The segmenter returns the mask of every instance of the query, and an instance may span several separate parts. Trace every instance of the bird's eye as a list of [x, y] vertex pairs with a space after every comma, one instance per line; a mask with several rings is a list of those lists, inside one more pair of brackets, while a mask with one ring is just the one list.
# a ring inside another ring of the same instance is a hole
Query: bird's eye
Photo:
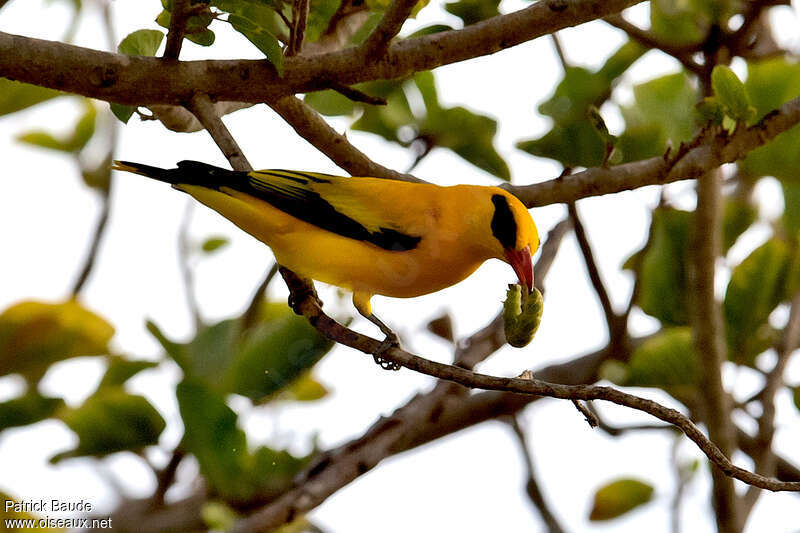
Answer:
[[506, 197], [499, 194], [494, 194], [491, 198], [495, 208], [491, 223], [492, 232], [504, 248], [509, 249], [514, 249], [516, 244], [517, 236], [517, 226], [515, 218]]

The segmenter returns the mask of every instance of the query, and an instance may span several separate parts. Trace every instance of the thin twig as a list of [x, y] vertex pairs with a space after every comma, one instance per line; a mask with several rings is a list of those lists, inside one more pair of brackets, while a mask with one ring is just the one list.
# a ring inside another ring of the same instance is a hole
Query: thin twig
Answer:
[[403, 24], [409, 16], [418, 0], [393, 0], [392, 4], [388, 8], [378, 25], [369, 36], [362, 46], [363, 53], [366, 58], [371, 61], [378, 59], [386, 53], [390, 42], [400, 31]]
[[276, 261], [268, 271], [264, 279], [256, 290], [246, 310], [242, 316], [242, 329], [247, 329], [254, 324], [258, 316], [261, 306], [263, 302], [267, 287], [278, 272], [278, 265]]
[[191, 314], [195, 331], [199, 331], [203, 324], [200, 313], [194, 286], [194, 277], [192, 267], [190, 263], [191, 248], [189, 236], [189, 230], [194, 210], [195, 202], [192, 198], [186, 201], [184, 213], [180, 225], [178, 233], [178, 259], [187, 305]]
[[[585, 420], [591, 428], [595, 428], [599, 426], [599, 421], [596, 415], [585, 405], [580, 401], [574, 398], [572, 401], [573, 406], [583, 415]], [[587, 405], [591, 405], [590, 401]]]
[[591, 282], [600, 302], [605, 318], [611, 343], [615, 344], [621, 341], [625, 331], [625, 324], [621, 322], [619, 315], [615, 313], [606, 287], [602, 280], [588, 237], [574, 202], [568, 202], [567, 205], [570, 218], [572, 222], [576, 238], [584, 260]]
[[335, 163], [353, 176], [366, 176], [419, 182], [419, 179], [409, 175], [400, 173], [376, 163], [350, 143], [345, 136], [338, 133], [314, 110], [294, 96], [290, 96], [269, 104], [296, 132], [328, 157]]
[[559, 37], [557, 32], [552, 32], [554, 33], [550, 34], [551, 40], [558, 57], [563, 70], [566, 71], [570, 66], [569, 62], [566, 57]]
[[[97, 258], [100, 243], [105, 232], [111, 209], [111, 195], [113, 184], [113, 175], [110, 171], [110, 166], [117, 148], [119, 126], [116, 119], [112, 119], [108, 125], [108, 151], [100, 168], [107, 177], [107, 186], [99, 190], [101, 201], [101, 212], [97, 222], [91, 244], [83, 266], [71, 290], [71, 294], [75, 297], [81, 292], [93, 269]], [[109, 2], [103, 2], [102, 7], [102, 16], [104, 29], [108, 46], [112, 49], [116, 46], [116, 39]]]
[[286, 56], [293, 56], [299, 54], [302, 50], [310, 4], [309, 0], [294, 0], [292, 7], [292, 23], [290, 27], [290, 37], [289, 44], [287, 48]]
[[[676, 410], [664, 406], [656, 402], [620, 391], [611, 387], [588, 385], [567, 386], [530, 379], [499, 377], [472, 372], [466, 369], [425, 359], [398, 348], [390, 348], [381, 355], [387, 360], [418, 372], [473, 388], [539, 395], [562, 399], [603, 400], [648, 413], [657, 418], [676, 426], [706, 454], [710, 461], [726, 474], [749, 484], [772, 490], [800, 491], [800, 482], [787, 483], [755, 474], [732, 464], [714, 443], [710, 441], [690, 419]], [[374, 353], [380, 346], [380, 342], [342, 326], [325, 314], [313, 297], [295, 301], [295, 309], [300, 312], [323, 334], [332, 340], [368, 354]], [[301, 280], [286, 270], [280, 271], [293, 293]]]
[[622, 15], [617, 13], [606, 17], [602, 19], [609, 24], [625, 32], [631, 39], [648, 48], [660, 50], [678, 60], [685, 68], [691, 72], [698, 73], [702, 72], [704, 67], [691, 56], [702, 49], [702, 44], [682, 46], [678, 46], [665, 42], [658, 37], [647, 31], [642, 29], [626, 20]]
[[[758, 398], [762, 406], [762, 413], [758, 421], [758, 430], [756, 438], [760, 452], [754, 457], [755, 471], [763, 475], [772, 476], [775, 472], [777, 460], [772, 448], [775, 431], [775, 408], [774, 397], [783, 384], [784, 371], [791, 355], [800, 344], [800, 291], [792, 299], [788, 322], [784, 329], [777, 353], [777, 360], [773, 369], [767, 374], [764, 386], [760, 393]], [[749, 488], [744, 497], [744, 513], [745, 517], [750, 514], [761, 493], [761, 489]]]
[[176, 61], [178, 60], [186, 30], [186, 26], [190, 16], [190, 4], [191, 0], [172, 0], [172, 10], [170, 16], [170, 24], [167, 37], [163, 59], [170, 61]]
[[565, 531], [551, 510], [544, 497], [544, 495], [536, 479], [535, 470], [528, 440], [522, 427], [521, 427], [517, 416], [512, 416], [507, 418], [509, 425], [517, 438], [524, 460], [526, 466], [527, 474], [526, 491], [532, 503], [539, 513], [546, 526], [549, 533], [564, 533]]
[[741, 159], [749, 152], [765, 144], [778, 135], [800, 123], [800, 96], [785, 103], [778, 109], [766, 115], [756, 124], [747, 128], [739, 128], [731, 135], [720, 133], [713, 135], [701, 134], [673, 157], [660, 156], [606, 168], [596, 167], [564, 177], [528, 185], [503, 185], [503, 188], [515, 195], [529, 208], [537, 207], [630, 190], [649, 185], [661, 185], [687, 179], [695, 179], [724, 164]]
[[152, 498], [152, 507], [160, 507], [164, 505], [164, 496], [175, 480], [175, 476], [178, 467], [185, 456], [185, 452], [183, 448], [178, 445], [173, 452], [166, 466], [157, 472], [157, 486]]
[[235, 170], [242, 171], [252, 171], [253, 168], [243, 154], [240, 148], [221, 119], [217, 114], [211, 101], [207, 95], [198, 93], [193, 97], [189, 106], [189, 110], [194, 114], [209, 133], [214, 141], [223, 153]]
[[331, 89], [339, 93], [353, 101], [364, 103], [370, 105], [387, 105], [387, 102], [385, 98], [373, 96], [367, 94], [352, 87], [332, 81], [329, 85]]

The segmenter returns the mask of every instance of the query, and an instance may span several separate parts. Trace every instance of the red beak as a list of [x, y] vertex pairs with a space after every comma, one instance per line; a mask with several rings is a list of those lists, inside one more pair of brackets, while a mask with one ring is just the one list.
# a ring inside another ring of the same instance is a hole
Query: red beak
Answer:
[[510, 249], [506, 249], [505, 254], [510, 264], [519, 278], [520, 284], [526, 286], [529, 293], [533, 291], [534, 279], [531, 253], [529, 247], [526, 247], [519, 251]]

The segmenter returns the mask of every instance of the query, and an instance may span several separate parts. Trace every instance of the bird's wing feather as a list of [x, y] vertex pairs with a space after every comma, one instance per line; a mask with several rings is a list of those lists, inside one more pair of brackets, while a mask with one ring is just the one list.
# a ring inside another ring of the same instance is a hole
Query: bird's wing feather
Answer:
[[415, 248], [421, 239], [419, 235], [412, 233], [381, 207], [385, 201], [364, 185], [369, 182], [323, 174], [280, 170], [263, 170], [249, 173], [247, 182], [233, 188], [252, 195], [301, 220], [346, 237], [362, 240], [388, 250], [409, 250]]

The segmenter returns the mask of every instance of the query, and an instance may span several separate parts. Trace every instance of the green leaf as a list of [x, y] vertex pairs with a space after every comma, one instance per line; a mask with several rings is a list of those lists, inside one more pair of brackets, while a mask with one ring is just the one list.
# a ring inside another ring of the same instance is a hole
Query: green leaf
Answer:
[[590, 513], [589, 520], [594, 521], [601, 521], [616, 518], [650, 501], [654, 490], [651, 484], [635, 479], [623, 478], [614, 481], [603, 486], [596, 491], [592, 508]]
[[369, 106], [363, 107], [363, 112], [360, 118], [352, 125], [351, 129], [361, 131], [367, 131], [381, 136], [387, 140], [399, 143], [398, 130], [404, 126], [416, 126], [416, 119], [411, 110], [401, 82], [395, 81], [382, 81], [360, 84], [355, 88], [384, 99], [388, 102], [386, 106]]
[[472, 164], [506, 181], [511, 179], [510, 171], [506, 163], [496, 150], [494, 146], [494, 139], [497, 128], [496, 120], [473, 112], [460, 106], [447, 109], [427, 109], [428, 113], [420, 128], [420, 135], [432, 141], [435, 146], [448, 148]]
[[467, 26], [486, 19], [500, 14], [498, 7], [501, 0], [458, 0], [460, 1], [447, 3], [444, 6], [446, 11], [462, 19], [465, 26]]
[[420, 37], [437, 33], [445, 31], [450, 31], [454, 29], [453, 27], [445, 24], [435, 24], [423, 27], [417, 30], [408, 37], [413, 38]]
[[158, 30], [148, 30], [145, 29], [132, 32], [121, 41], [118, 47], [119, 53], [127, 55], [138, 56], [154, 56], [156, 53], [164, 37], [164, 33]]
[[29, 425], [53, 416], [58, 410], [64, 407], [64, 401], [60, 398], [42, 396], [34, 389], [24, 395], [4, 402], [0, 402], [0, 432], [8, 428]]
[[313, 42], [317, 41], [328, 27], [330, 21], [340, 4], [340, 0], [311, 0], [310, 3], [306, 27], [305, 38], [308, 41]]
[[113, 101], [110, 105], [111, 110], [115, 117], [125, 124], [127, 123], [136, 110], [136, 106], [131, 106], [114, 103]]
[[113, 327], [104, 319], [83, 307], [74, 300], [70, 300], [57, 304], [34, 301], [26, 301], [13, 305], [0, 314], [0, 375], [15, 373], [23, 374], [31, 381], [36, 381], [43, 375], [49, 365], [57, 361], [73, 357], [108, 353], [108, 343], [114, 332]]
[[19, 82], [0, 77], [0, 116], [16, 112], [56, 97], [64, 95], [62, 92], [33, 85]]
[[780, 240], [774, 237], [755, 250], [733, 269], [723, 305], [730, 358], [738, 363], [752, 364], [755, 356], [769, 347], [774, 339], [772, 331], [768, 323], [769, 315], [786, 296], [785, 288], [789, 273], [790, 253], [788, 246]]
[[[183, 37], [201, 46], [209, 46], [213, 44], [215, 40], [215, 33], [207, 28], [214, 19], [209, 10], [207, 13], [203, 13], [189, 17], [186, 23], [186, 31]], [[156, 23], [165, 28], [169, 29], [171, 21], [171, 11], [165, 8], [158, 16], [155, 20]]]
[[313, 378], [309, 372], [305, 372], [284, 390], [289, 399], [302, 402], [316, 401], [323, 398], [328, 394], [328, 390], [324, 385]]
[[545, 135], [537, 139], [533, 139], [517, 142], [516, 147], [532, 155], [557, 160], [566, 166], [573, 167], [579, 166], [586, 167], [599, 166], [603, 161], [606, 148], [603, 140], [598, 132], [587, 119], [581, 122], [574, 122], [564, 126], [557, 124]]
[[713, 91], [722, 106], [724, 112], [733, 119], [738, 122], [748, 123], [756, 116], [757, 110], [751, 103], [744, 85], [730, 68], [724, 65], [716, 65], [712, 72], [711, 78]]
[[672, 44], [694, 44], [702, 40], [705, 36], [711, 23], [708, 13], [700, 9], [702, 2], [667, 0], [653, 0], [650, 5], [650, 20], [651, 30], [661, 41]]
[[725, 204], [723, 219], [723, 251], [726, 252], [733, 246], [741, 234], [745, 232], [757, 219], [758, 209], [748, 201], [741, 199], [728, 199]]
[[129, 379], [140, 372], [158, 366], [157, 362], [142, 360], [132, 360], [117, 356], [108, 356], [108, 366], [104, 375], [99, 385], [99, 388], [121, 386]]
[[202, 251], [208, 253], [212, 253], [228, 245], [230, 241], [225, 237], [210, 237], [203, 242], [201, 246]]
[[201, 513], [203, 521], [210, 530], [217, 531], [232, 531], [235, 522], [241, 517], [233, 508], [221, 501], [209, 501], [202, 506]]
[[784, 211], [782, 219], [788, 233], [796, 237], [800, 231], [800, 182], [795, 183], [791, 182], [782, 182], [784, 201]]
[[167, 425], [161, 416], [144, 397], [127, 393], [120, 387], [106, 387], [100, 389], [77, 408], [65, 411], [61, 417], [68, 427], [76, 433], [79, 439], [77, 447], [72, 450], [58, 454], [50, 460], [56, 462], [67, 458], [81, 456], [102, 456], [124, 450], [136, 451], [158, 442], [158, 437]]
[[97, 112], [95, 106], [87, 98], [85, 101], [85, 112], [78, 120], [73, 130], [69, 136], [61, 139], [55, 137], [49, 133], [42, 131], [34, 131], [22, 134], [17, 137], [18, 141], [32, 145], [64, 152], [73, 153], [81, 151], [94, 134]]
[[[762, 117], [784, 103], [800, 94], [800, 64], [782, 57], [755, 62], [748, 63], [748, 74], [745, 87], [752, 103], [757, 108], [757, 117]], [[800, 128], [795, 127], [750, 153], [740, 165], [743, 171], [753, 176], [772, 175], [783, 181], [798, 182], [797, 168], [800, 168], [800, 152], [797, 148], [800, 144]]]
[[233, 357], [224, 381], [224, 389], [259, 401], [286, 387], [299, 378], [331, 349], [332, 343], [322, 336], [303, 318], [296, 315], [283, 303], [271, 302], [263, 302], [262, 307], [262, 317], [258, 324], [250, 329]]
[[692, 338], [691, 328], [687, 327], [665, 328], [654, 336], [648, 339], [635, 349], [628, 364], [628, 373], [625, 385], [631, 386], [655, 387], [672, 390], [691, 390], [699, 381], [700, 371]]
[[800, 409], [800, 386], [797, 386], [793, 388], [793, 400], [794, 404], [799, 411]]
[[204, 31], [200, 31], [186, 34], [185, 38], [201, 46], [211, 46], [215, 41], [215, 33], [211, 30], [207, 29]]
[[666, 325], [684, 325], [689, 323], [688, 305], [687, 273], [689, 237], [692, 218], [692, 213], [666, 207], [654, 209], [651, 233], [651, 240], [646, 245], [639, 273], [640, 290], [636, 303], [646, 313], [658, 319]]
[[610, 82], [605, 76], [600, 76], [582, 67], [570, 67], [565, 70], [564, 77], [557, 87], [553, 95], [539, 106], [539, 113], [552, 117], [556, 124], [566, 125], [586, 121], [586, 111], [590, 105], [597, 104], [604, 100], [610, 92]]
[[3, 504], [0, 508], [0, 522], [4, 527], [3, 531], [13, 531], [10, 527], [9, 520], [29, 520], [28, 524], [34, 524], [31, 526], [21, 527], [20, 530], [26, 533], [67, 533], [67, 528], [45, 527], [47, 522], [40, 522], [42, 517], [22, 510], [26, 508], [26, 504], [30, 506], [30, 500], [18, 500], [4, 492], [0, 491], [0, 500]]
[[304, 319], [296, 315], [283, 303], [264, 302], [258, 322], [246, 331], [242, 332], [240, 320], [230, 319], [202, 329], [190, 343], [178, 344], [168, 340], [154, 325], [147, 326], [163, 345], [169, 356], [175, 360], [189, 379], [221, 394], [236, 393], [260, 401], [285, 388], [301, 376], [323, 356], [332, 346], [331, 342], [322, 336]]
[[228, 18], [228, 20], [236, 30], [242, 34], [262, 52], [272, 64], [275, 68], [279, 76], [282, 76], [283, 70], [283, 51], [277, 38], [265, 27], [261, 25], [256, 21], [237, 14], [231, 13]]
[[248, 473], [246, 469], [249, 454], [245, 433], [237, 425], [237, 415], [225, 402], [221, 395], [196, 382], [185, 380], [178, 384], [176, 393], [185, 431], [183, 442], [185, 448], [196, 457], [203, 473], [214, 489], [226, 500], [237, 499], [247, 499], [250, 495], [250, 487], [245, 483]]
[[662, 133], [661, 139], [656, 149], [656, 153], [662, 153], [669, 139], [675, 147], [692, 138], [695, 130], [695, 106], [698, 96], [687, 74], [682, 72], [654, 79], [634, 87], [634, 105], [621, 108], [627, 129], [658, 126]]
[[340, 93], [332, 90], [324, 90], [306, 94], [303, 101], [320, 113], [327, 116], [350, 116], [356, 111], [355, 103]]

